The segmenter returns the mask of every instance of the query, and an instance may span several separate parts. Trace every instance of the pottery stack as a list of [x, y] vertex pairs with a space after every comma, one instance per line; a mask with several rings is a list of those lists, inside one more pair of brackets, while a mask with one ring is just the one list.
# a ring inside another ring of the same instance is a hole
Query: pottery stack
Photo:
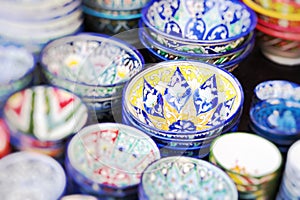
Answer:
[[256, 12], [258, 16], [258, 22], [257, 27], [260, 47], [263, 54], [269, 59], [278, 64], [292, 66], [300, 64], [300, 20], [300, 2], [291, 0], [282, 1], [278, 0], [242, 0], [246, 4]]
[[217, 67], [231, 71], [237, 67], [250, 53], [254, 46], [254, 42], [255, 35], [253, 31], [255, 28], [257, 20], [255, 13], [241, 2], [227, 0], [223, 1], [213, 0], [206, 0], [202, 1], [190, 0], [184, 1], [152, 0], [142, 11], [141, 21], [139, 27], [139, 36], [142, 43], [150, 52], [156, 58], [160, 60], [195, 60], [213, 64]]

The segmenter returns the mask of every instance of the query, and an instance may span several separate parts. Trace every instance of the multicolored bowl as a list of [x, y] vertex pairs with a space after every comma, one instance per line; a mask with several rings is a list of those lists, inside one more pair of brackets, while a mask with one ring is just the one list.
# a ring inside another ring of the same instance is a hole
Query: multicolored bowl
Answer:
[[[233, 133], [225, 134], [219, 137], [212, 143], [209, 158], [210, 161], [223, 169], [234, 181], [239, 191], [239, 198], [249, 199], [249, 195], [255, 198], [271, 199], [274, 197], [276, 190], [276, 184], [280, 176], [280, 172], [282, 163], [282, 157], [280, 152], [276, 146], [269, 141], [263, 138], [253, 134], [236, 132], [238, 133]], [[257, 188], [253, 190], [253, 187]]]
[[88, 194], [92, 194], [100, 198], [111, 197], [122, 198], [137, 192], [137, 185], [139, 184], [141, 174], [146, 167], [152, 162], [160, 158], [160, 154], [158, 148], [151, 138], [144, 133], [132, 127], [121, 124], [113, 123], [101, 123], [88, 126], [79, 131], [71, 140], [68, 146], [66, 160], [67, 173], [79, 186], [81, 191]]
[[223, 171], [206, 161], [187, 157], [176, 157], [168, 157], [156, 161], [147, 167], [143, 173], [139, 187], [139, 195], [140, 199], [145, 200], [168, 199], [230, 199], [234, 200], [238, 198], [237, 190], [233, 182]]
[[31, 152], [17, 152], [6, 156], [0, 160], [0, 168], [1, 172], [0, 180], [2, 184], [0, 186], [0, 191], [1, 199], [6, 200], [10, 200], [12, 199], [17, 200], [32, 199], [55, 200], [59, 199], [64, 194], [66, 185], [66, 176], [64, 171], [61, 165], [57, 161], [52, 158], [48, 156]]
[[13, 94], [7, 101], [4, 108], [4, 118], [10, 130], [11, 144], [20, 150], [38, 151], [58, 158], [63, 152], [65, 144], [67, 138], [81, 129], [85, 124], [87, 120], [87, 108], [79, 98], [73, 94], [62, 89], [44, 85], [40, 85], [25, 89]]

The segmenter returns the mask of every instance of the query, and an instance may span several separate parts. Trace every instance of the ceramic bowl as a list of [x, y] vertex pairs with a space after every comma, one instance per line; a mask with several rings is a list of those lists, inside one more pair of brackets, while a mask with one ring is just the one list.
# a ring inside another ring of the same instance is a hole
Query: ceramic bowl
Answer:
[[291, 21], [283, 19], [278, 19], [262, 15], [258, 14], [257, 13], [258, 17], [258, 23], [269, 28], [279, 31], [283, 31], [295, 33], [299, 33], [300, 31], [300, 26], [299, 28], [300, 22], [300, 21]]
[[0, 158], [1, 158], [5, 156], [10, 153], [11, 149], [10, 144], [10, 133], [8, 128], [4, 120], [2, 119], [0, 119]]
[[[300, 17], [299, 13], [288, 13], [280, 12], [270, 9], [265, 8], [259, 4], [252, 0], [243, 0], [244, 3], [256, 12], [266, 16], [275, 18], [279, 19], [283, 19], [293, 21], [300, 21]], [[294, 3], [299, 4], [294, 1], [293, 1]], [[294, 8], [296, 8], [295, 6]]]
[[[239, 195], [244, 197], [248, 196], [252, 196], [252, 198], [258, 197], [271, 198], [275, 195], [276, 186], [280, 173], [282, 162], [282, 157], [280, 152], [276, 146], [269, 141], [256, 135], [247, 133], [228, 133], [230, 134], [225, 134], [219, 137], [212, 143], [209, 158], [210, 162], [214, 163], [225, 171], [234, 181], [238, 188], [238, 189], [243, 188], [247, 190], [239, 190]], [[261, 188], [260, 194], [256, 194], [256, 190], [252, 191], [252, 186], [256, 186]]]
[[132, 127], [121, 124], [113, 123], [101, 123], [88, 126], [83, 129], [73, 137], [68, 146], [66, 161], [67, 171], [70, 177], [80, 186], [82, 191], [98, 196], [124, 197], [138, 191], [137, 190], [137, 185], [139, 184], [142, 171], [152, 162], [160, 158], [160, 154], [158, 148], [151, 138], [144, 133]]
[[284, 30], [280, 31], [275, 30], [268, 27], [264, 26], [260, 24], [257, 24], [256, 28], [260, 31], [266, 34], [270, 35], [274, 37], [281, 38], [287, 40], [300, 41], [299, 34], [300, 33], [286, 32]]
[[0, 79], [0, 107], [2, 108], [5, 103], [6, 99], [12, 94], [28, 86], [32, 83], [33, 79], [34, 70], [35, 68], [36, 62], [33, 55], [28, 50], [24, 48], [11, 45], [5, 46], [7, 45], [0, 45], [0, 63], [1, 61], [0, 69], [2, 72]]
[[164, 1], [152, 0], [142, 11], [142, 19], [146, 26], [152, 31], [174, 40], [195, 43], [208, 43], [212, 44], [223, 43], [229, 43], [247, 35], [254, 30], [256, 23], [256, 16], [254, 12], [239, 1], [231, 1], [227, 0], [225, 1], [207, 0], [199, 2], [194, 0], [182, 1], [178, 0], [174, 1], [162, 0]]
[[278, 99], [282, 99], [296, 101], [300, 101], [300, 85], [296, 83], [290, 81], [284, 80], [268, 80], [260, 83], [255, 86], [254, 90], [253, 103], [251, 104], [256, 104], [257, 102], [275, 98]]
[[90, 6], [91, 7], [101, 8], [107, 10], [122, 11], [126, 11], [140, 9], [144, 7], [148, 2], [150, 0], [83, 0], [83, 3]]
[[11, 142], [17, 149], [26, 150], [38, 151], [55, 157], [60, 156], [64, 149], [65, 139], [80, 130], [85, 124], [87, 120], [87, 108], [79, 98], [73, 94], [62, 89], [43, 85], [28, 88], [13, 94], [7, 101], [4, 108], [4, 118], [10, 130], [11, 138]]
[[254, 2], [258, 4], [264, 8], [266, 9], [275, 11], [281, 13], [285, 14], [285, 13], [289, 14], [296, 13], [300, 13], [300, 3], [296, 1], [292, 0], [254, 0]]
[[65, 37], [54, 41], [48, 44], [42, 51], [40, 61], [43, 67], [43, 71], [50, 82], [61, 87], [73, 92], [81, 97], [94, 99], [110, 97], [122, 90], [124, 83], [142, 69], [144, 64], [143, 56], [132, 46], [122, 41], [106, 35], [85, 33], [74, 36]]
[[1, 174], [0, 179], [1, 183], [0, 190], [1, 199], [6, 200], [15, 199], [13, 200], [32, 199], [56, 200], [63, 196], [66, 185], [66, 176], [64, 171], [61, 165], [57, 161], [52, 158], [48, 156], [31, 152], [18, 152], [6, 156], [0, 160], [0, 166]]
[[184, 135], [206, 133], [211, 130], [223, 127], [235, 117], [243, 103], [243, 92], [239, 82], [229, 73], [208, 64], [192, 61], [171, 61], [169, 62], [162, 62], [148, 68], [139, 73], [129, 81], [123, 91], [123, 106], [133, 119], [143, 126], [153, 130], [153, 132], [160, 132], [173, 134], [175, 133]]
[[152, 200], [153, 199], [233, 199], [231, 200], [238, 199], [237, 191], [233, 182], [223, 171], [206, 161], [187, 157], [175, 157], [177, 156], [160, 159], [149, 165], [143, 173], [139, 187], [139, 194], [142, 199]]

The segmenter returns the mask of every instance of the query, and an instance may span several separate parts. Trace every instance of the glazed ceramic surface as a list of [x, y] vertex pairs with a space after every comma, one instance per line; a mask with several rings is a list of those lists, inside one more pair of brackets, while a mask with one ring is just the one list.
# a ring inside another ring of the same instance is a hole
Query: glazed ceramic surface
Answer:
[[300, 134], [300, 102], [291, 101], [280, 99], [268, 99], [270, 100], [263, 101], [254, 105], [250, 109], [250, 117], [252, 122], [260, 129], [267, 132], [275, 134], [284, 135], [289, 135]]
[[122, 124], [108, 123], [89, 125], [83, 129], [76, 135], [72, 139], [68, 147], [67, 153], [69, 162], [73, 168], [85, 177], [94, 183], [100, 185], [97, 187], [110, 187], [120, 189], [139, 184], [142, 171], [153, 161], [160, 158], [160, 154], [158, 148], [151, 138], [142, 132], [134, 128]]
[[174, 39], [187, 41], [202, 42], [216, 41], [220, 42], [225, 41], [232, 41], [247, 35], [255, 28], [256, 22], [256, 17], [253, 11], [249, 9], [243, 4], [238, 1], [231, 1], [227, 0], [223, 1], [211, 0], [197, 1], [193, 0], [183, 1], [178, 0], [174, 1], [163, 0], [163, 1], [153, 0], [143, 11], [142, 18], [147, 27], [151, 29], [152, 31], [161, 33], [164, 35], [168, 35]]
[[236, 180], [242, 182], [244, 185], [255, 184], [260, 184], [259, 178], [272, 174], [278, 171], [282, 163], [282, 158], [280, 152], [276, 146], [267, 140], [261, 137], [257, 136], [253, 134], [245, 133], [233, 133], [229, 134], [226, 134], [219, 137], [214, 141], [211, 147], [211, 155], [216, 163], [227, 171], [232, 172], [242, 179], [243, 176], [248, 178], [244, 178], [241, 180]]
[[149, 68], [140, 73], [131, 80], [124, 91], [124, 105], [131, 115], [139, 122], [159, 131], [172, 133], [176, 132], [180, 134], [185, 133], [187, 134], [192, 133], [206, 131], [221, 127], [232, 119], [240, 108], [243, 102], [243, 93], [237, 80], [230, 74], [213, 66], [204, 63], [189, 61], [177, 61], [175, 62], [163, 62]]
[[41, 62], [43, 66], [43, 70], [55, 79], [59, 79], [59, 81], [63, 81], [61, 86], [81, 96], [94, 96], [99, 97], [110, 96], [116, 92], [115, 89], [122, 88], [122, 85], [130, 78], [143, 68], [144, 61], [142, 57], [135, 48], [119, 40], [104, 35], [96, 34], [79, 34], [79, 35], [62, 38], [54, 41], [45, 47], [42, 53]]
[[89, 5], [93, 7], [102, 8], [108, 10], [118, 10], [116, 11], [123, 10], [132, 10], [139, 9], [145, 6], [149, 0], [83, 0], [83, 3]]
[[65, 138], [81, 129], [87, 121], [87, 108], [78, 97], [64, 90], [48, 86], [36, 86], [34, 87], [28, 88], [14, 94], [9, 98], [5, 106], [4, 111], [5, 119], [12, 131], [30, 135], [42, 141], [56, 141]]
[[0, 190], [1, 199], [5, 200], [9, 200], [13, 199], [16, 200], [29, 199], [36, 200], [40, 199], [49, 200], [56, 200], [60, 198], [64, 191], [66, 184], [66, 177], [65, 173], [63, 169], [57, 161], [50, 157], [43, 155], [30, 152], [19, 152], [8, 155], [0, 160], [0, 168], [2, 172], [0, 176], [1, 185]]
[[145, 198], [141, 198], [144, 199], [195, 199], [228, 199], [232, 200], [237, 199], [237, 193], [235, 185], [229, 177], [221, 170], [208, 162], [202, 160], [185, 157], [167, 157], [159, 160], [151, 164], [144, 172], [142, 177], [140, 186], [141, 188], [141, 193], [144, 193]]
[[285, 1], [279, 0], [254, 0], [255, 2], [259, 4], [263, 7], [269, 10], [273, 10], [282, 13], [299, 13], [300, 15], [300, 2], [292, 0], [283, 0]]
[[74, 195], [68, 195], [61, 198], [61, 200], [97, 200], [97, 198], [93, 196], [87, 195], [78, 195], [80, 194], [76, 195], [76, 194]]

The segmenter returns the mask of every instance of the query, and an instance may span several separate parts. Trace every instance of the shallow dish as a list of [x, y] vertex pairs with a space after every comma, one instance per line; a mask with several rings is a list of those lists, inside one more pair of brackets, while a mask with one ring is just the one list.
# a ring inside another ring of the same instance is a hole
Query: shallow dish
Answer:
[[152, 0], [142, 11], [142, 19], [146, 26], [152, 31], [167, 37], [176, 41], [182, 41], [196, 43], [214, 43], [231, 42], [247, 35], [254, 30], [257, 18], [254, 12], [242, 3], [238, 1], [231, 1], [227, 0], [223, 1], [209, 0], [201, 1], [201, 2], [193, 0], [183, 1], [178, 0], [172, 1], [162, 0], [164, 1]]
[[98, 34], [86, 33], [62, 38], [49, 43], [42, 51], [40, 60], [45, 74], [49, 81], [56, 85], [71, 91], [84, 98], [97, 98], [110, 97], [122, 90], [124, 83], [142, 69], [144, 65], [144, 61], [142, 55], [132, 46], [120, 40], [106, 35]]
[[31, 152], [19, 152], [10, 154], [0, 160], [0, 170], [4, 173], [1, 173], [0, 179], [1, 183], [0, 190], [1, 199], [8, 200], [15, 199], [13, 200], [32, 199], [55, 200], [59, 199], [64, 194], [66, 185], [66, 176], [64, 171], [61, 165], [57, 161], [52, 158], [48, 156]]
[[237, 190], [232, 180], [221, 170], [215, 166], [205, 161], [197, 159], [185, 157], [179, 157], [175, 156], [158, 160], [149, 165], [143, 173], [139, 187], [139, 195], [144, 199], [150, 200], [159, 199], [230, 199], [234, 200], [238, 199]]
[[73, 137], [70, 142], [67, 149], [66, 163], [68, 175], [79, 185], [81, 190], [97, 196], [101, 196], [105, 195], [113, 197], [124, 197], [138, 191], [137, 190], [137, 185], [139, 184], [141, 174], [146, 167], [152, 162], [160, 158], [160, 154], [158, 148], [151, 138], [144, 133], [132, 127], [121, 124], [113, 123], [101, 123], [88, 126], [84, 128]]

